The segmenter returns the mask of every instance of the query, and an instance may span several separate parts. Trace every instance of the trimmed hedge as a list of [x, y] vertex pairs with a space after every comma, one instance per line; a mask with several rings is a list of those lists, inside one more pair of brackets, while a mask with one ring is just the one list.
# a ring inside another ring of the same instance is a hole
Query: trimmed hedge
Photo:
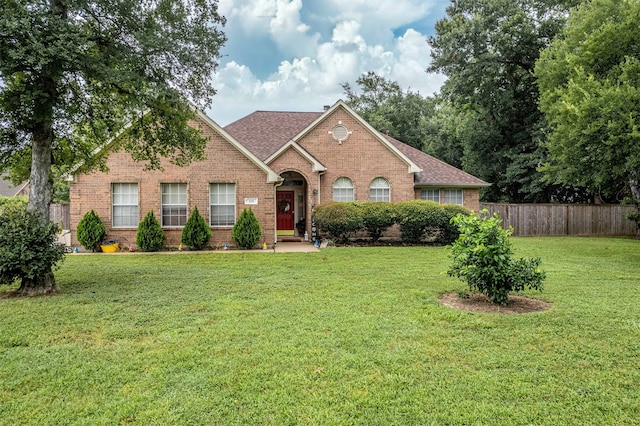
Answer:
[[376, 242], [388, 228], [396, 223], [396, 210], [393, 203], [385, 202], [367, 202], [365, 203], [359, 203], [357, 206], [360, 210], [362, 218], [362, 224], [363, 228], [371, 238], [372, 242]]
[[329, 238], [342, 243], [347, 242], [350, 236], [358, 232], [366, 232], [373, 243], [377, 242], [389, 228], [395, 224], [399, 225], [402, 242], [409, 244], [418, 244], [429, 242], [440, 244], [450, 244], [457, 239], [459, 232], [455, 224], [451, 223], [451, 219], [458, 214], [465, 216], [472, 214], [470, 210], [458, 205], [441, 205], [433, 201], [419, 200], [410, 200], [397, 203], [379, 202], [331, 202], [318, 206], [314, 213], [314, 219], [319, 231], [326, 234]]
[[316, 207], [314, 214], [314, 220], [319, 229], [328, 234], [331, 239], [340, 242], [346, 242], [351, 234], [363, 229], [363, 223], [361, 211], [354, 203], [344, 202], [331, 202], [329, 203], [320, 205]]

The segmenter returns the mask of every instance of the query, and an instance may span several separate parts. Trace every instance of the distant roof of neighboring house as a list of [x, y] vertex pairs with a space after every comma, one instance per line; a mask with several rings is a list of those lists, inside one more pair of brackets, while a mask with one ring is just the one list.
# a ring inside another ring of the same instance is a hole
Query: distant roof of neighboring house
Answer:
[[[324, 113], [318, 112], [290, 112], [256, 111], [224, 127], [225, 131], [259, 158], [264, 161], [286, 144], [306, 129]], [[435, 185], [444, 186], [484, 187], [490, 184], [389, 136], [380, 134], [385, 139], [406, 157], [423, 170], [415, 174], [415, 186], [431, 186]]]
[[14, 186], [10, 180], [4, 179], [9, 177], [3, 174], [0, 178], [0, 196], [6, 197], [10, 197], [20, 195], [29, 182], [26, 181], [21, 183], [15, 186]]

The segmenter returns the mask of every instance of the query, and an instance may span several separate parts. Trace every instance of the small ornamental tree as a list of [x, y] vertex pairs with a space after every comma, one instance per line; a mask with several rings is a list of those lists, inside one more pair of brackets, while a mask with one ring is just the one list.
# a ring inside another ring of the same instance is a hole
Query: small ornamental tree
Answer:
[[545, 278], [545, 273], [539, 269], [541, 258], [531, 258], [515, 260], [511, 258], [512, 252], [511, 244], [508, 238], [513, 229], [505, 230], [500, 226], [501, 220], [497, 212], [491, 218], [485, 208], [482, 217], [474, 215], [465, 216], [461, 214], [456, 215], [451, 221], [460, 229], [460, 235], [453, 245], [452, 255], [453, 261], [448, 273], [466, 282], [470, 290], [485, 294], [492, 303], [505, 305], [508, 301], [508, 293], [521, 291], [527, 288], [538, 290], [542, 290], [542, 283]]
[[436, 240], [438, 243], [446, 245], [451, 244], [459, 237], [460, 233], [458, 226], [452, 222], [452, 218], [459, 214], [466, 216], [473, 214], [472, 211], [460, 205], [447, 204], [443, 206], [446, 219]]
[[210, 228], [204, 219], [199, 213], [197, 207], [195, 207], [187, 221], [182, 231], [181, 242], [188, 247], [195, 250], [200, 250], [206, 247], [211, 236], [211, 230]]
[[90, 212], [86, 213], [77, 225], [77, 238], [80, 244], [86, 249], [94, 252], [98, 251], [106, 235], [106, 229], [99, 216], [92, 210]]
[[[54, 222], [41, 220], [37, 213], [28, 211], [24, 207], [14, 206], [4, 210], [0, 216], [0, 284], [9, 284], [20, 278], [21, 285], [17, 292], [18, 294], [31, 295], [58, 291], [52, 272], [59, 263], [64, 260], [65, 252], [65, 245], [57, 243], [59, 228]], [[35, 286], [35, 281], [44, 276], [49, 287]]]
[[325, 232], [333, 239], [339, 242], [346, 242], [350, 234], [361, 230], [363, 226], [362, 215], [359, 208], [353, 203], [345, 202], [332, 202], [317, 206], [314, 212], [314, 220], [320, 231]]
[[371, 241], [375, 243], [389, 227], [395, 223], [396, 217], [394, 205], [388, 202], [367, 202], [357, 205], [361, 213], [363, 226], [371, 238]]
[[139, 224], [136, 236], [136, 243], [140, 249], [145, 252], [149, 252], [158, 251], [162, 249], [165, 238], [164, 233], [159, 222], [151, 210]]
[[232, 238], [240, 249], [251, 249], [255, 247], [262, 235], [262, 231], [260, 225], [251, 209], [244, 209], [232, 229]]

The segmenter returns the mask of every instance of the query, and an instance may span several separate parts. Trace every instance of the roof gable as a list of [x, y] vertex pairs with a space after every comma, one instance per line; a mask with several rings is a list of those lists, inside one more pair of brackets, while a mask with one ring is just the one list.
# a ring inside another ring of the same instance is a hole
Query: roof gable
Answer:
[[298, 141], [310, 132], [328, 117], [337, 109], [342, 109], [360, 124], [382, 144], [387, 147], [390, 151], [407, 164], [409, 173], [416, 173], [421, 171], [420, 167], [416, 164], [400, 150], [386, 139], [383, 134], [379, 132], [360, 116], [343, 101], [341, 99], [331, 107], [296, 135], [293, 140]]
[[312, 122], [323, 114], [319, 112], [287, 112], [257, 111], [224, 127], [225, 130], [261, 160], [265, 161], [272, 156], [297, 135]]
[[[267, 183], [273, 183], [282, 181], [281, 177], [245, 146], [239, 142], [219, 125], [202, 111], [193, 106], [196, 116], [200, 120], [212, 129], [259, 168], [264, 171], [267, 176]], [[130, 127], [130, 123], [128, 123], [118, 134], [103, 145], [95, 149], [92, 155], [96, 155], [105, 150], [109, 149], [121, 134]], [[72, 180], [74, 176], [85, 162], [80, 162], [67, 172], [67, 180]]]

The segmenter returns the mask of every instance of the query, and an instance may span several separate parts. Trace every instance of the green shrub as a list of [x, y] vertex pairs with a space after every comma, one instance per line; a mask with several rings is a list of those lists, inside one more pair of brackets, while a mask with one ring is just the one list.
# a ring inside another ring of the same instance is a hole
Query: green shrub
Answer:
[[459, 237], [460, 233], [458, 226], [451, 221], [458, 213], [466, 217], [474, 213], [472, 211], [460, 205], [447, 204], [442, 206], [445, 214], [445, 222], [444, 222], [436, 240], [438, 243], [447, 245], [452, 243]]
[[98, 251], [106, 235], [106, 229], [99, 216], [92, 210], [85, 214], [78, 224], [77, 229], [77, 238], [79, 242], [85, 249], [94, 251], [94, 252]]
[[332, 202], [320, 205], [316, 207], [314, 214], [314, 220], [319, 230], [328, 234], [330, 238], [340, 242], [344, 242], [348, 240], [350, 234], [357, 232], [363, 228], [363, 222], [360, 209], [353, 203], [345, 202]]
[[488, 216], [488, 211], [484, 209], [482, 217], [474, 215], [465, 216], [460, 214], [451, 219], [460, 231], [460, 235], [453, 245], [452, 255], [453, 261], [448, 274], [467, 282], [470, 291], [478, 291], [486, 295], [491, 302], [499, 304], [506, 304], [508, 300], [508, 293], [514, 291], [521, 291], [527, 288], [542, 290], [542, 283], [545, 278], [545, 273], [539, 269], [540, 263], [540, 258], [519, 259], [515, 260], [511, 259], [512, 251], [511, 244], [508, 238], [513, 229], [505, 230], [501, 227], [501, 219], [497, 213], [492, 217]]
[[65, 259], [65, 246], [56, 242], [60, 228], [54, 223], [49, 221], [42, 221], [38, 215], [29, 211], [23, 206], [14, 206], [5, 208], [0, 217], [0, 284], [9, 284], [18, 279], [25, 280], [33, 280], [49, 272]]
[[360, 210], [362, 221], [362, 226], [371, 238], [372, 242], [376, 242], [389, 227], [395, 224], [396, 218], [396, 210], [394, 204], [387, 202], [367, 202], [356, 205]]
[[148, 252], [158, 251], [162, 249], [165, 238], [164, 233], [159, 222], [151, 211], [150, 211], [140, 223], [139, 223], [136, 236], [136, 243], [141, 251]]
[[400, 227], [402, 241], [406, 243], [414, 244], [422, 242], [428, 232], [435, 235], [444, 227], [447, 219], [444, 209], [441, 205], [432, 201], [418, 200], [402, 201], [397, 204], [397, 222]]
[[0, 197], [0, 215], [7, 209], [15, 207], [21, 207], [26, 208], [28, 203], [28, 198], [24, 196], [15, 196], [11, 197]]
[[253, 249], [259, 241], [262, 235], [262, 231], [260, 225], [251, 209], [244, 209], [234, 226], [232, 232], [232, 237], [239, 248], [246, 249]]
[[211, 229], [199, 212], [196, 206], [187, 221], [182, 231], [181, 239], [181, 243], [192, 249], [200, 250], [206, 247], [211, 237]]

